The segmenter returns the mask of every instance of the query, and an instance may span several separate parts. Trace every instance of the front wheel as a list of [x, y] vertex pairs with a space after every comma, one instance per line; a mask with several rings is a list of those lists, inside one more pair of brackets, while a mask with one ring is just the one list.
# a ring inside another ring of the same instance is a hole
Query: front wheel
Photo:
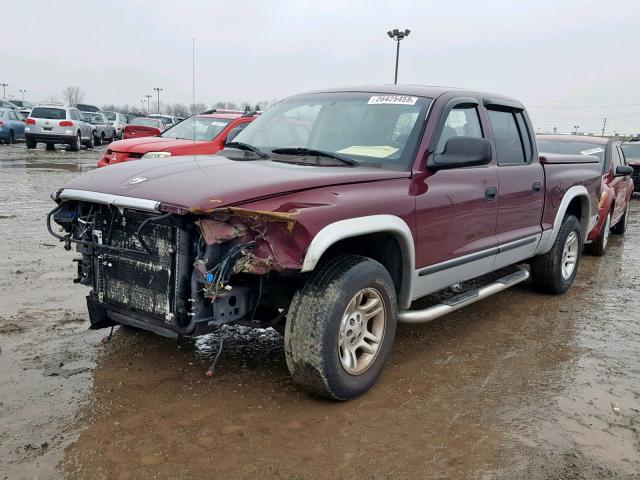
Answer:
[[76, 137], [75, 140], [70, 143], [70, 150], [76, 152], [74, 151], [79, 151], [80, 147], [82, 143], [81, 134], [78, 132]]
[[545, 293], [558, 294], [566, 292], [573, 283], [578, 269], [582, 245], [582, 237], [580, 221], [573, 215], [568, 215], [564, 219], [550, 252], [534, 257], [530, 264], [532, 283], [535, 288]]
[[627, 228], [629, 214], [630, 206], [630, 201], [629, 201], [626, 208], [623, 216], [611, 229], [612, 233], [621, 235], [625, 233]]
[[397, 324], [397, 303], [395, 289], [389, 273], [382, 264], [368, 258], [354, 255], [345, 255], [334, 259], [312, 274], [303, 288], [296, 293], [290, 307], [285, 330], [285, 351], [287, 364], [294, 381], [315, 394], [337, 400], [346, 400], [363, 394], [375, 384], [391, 351]]

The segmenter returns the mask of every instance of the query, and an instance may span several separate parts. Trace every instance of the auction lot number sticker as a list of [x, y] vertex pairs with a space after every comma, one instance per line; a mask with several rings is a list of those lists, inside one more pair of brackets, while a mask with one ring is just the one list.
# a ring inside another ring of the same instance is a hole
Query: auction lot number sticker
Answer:
[[415, 105], [419, 97], [410, 96], [396, 95], [379, 95], [370, 97], [368, 104], [390, 104], [411, 105]]

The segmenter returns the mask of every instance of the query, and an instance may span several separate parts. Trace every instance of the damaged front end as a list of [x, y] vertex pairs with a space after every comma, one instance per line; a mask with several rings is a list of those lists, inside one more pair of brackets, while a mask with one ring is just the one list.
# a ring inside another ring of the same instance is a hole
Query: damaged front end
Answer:
[[[205, 212], [187, 210], [150, 201], [83, 192], [67, 192], [63, 190], [56, 195], [57, 207], [48, 215], [47, 224], [50, 233], [65, 243], [67, 249], [74, 247], [81, 257], [77, 259], [78, 273], [75, 282], [90, 286], [91, 291], [87, 298], [91, 328], [102, 328], [118, 324], [133, 326], [171, 337], [201, 335], [212, 331], [226, 323], [254, 323], [259, 320], [261, 325], [276, 325], [283, 318], [296, 285], [303, 260], [303, 253], [309, 240], [307, 231], [295, 220], [295, 212], [267, 212], [228, 207], [211, 209]], [[53, 222], [61, 228], [56, 232]]]

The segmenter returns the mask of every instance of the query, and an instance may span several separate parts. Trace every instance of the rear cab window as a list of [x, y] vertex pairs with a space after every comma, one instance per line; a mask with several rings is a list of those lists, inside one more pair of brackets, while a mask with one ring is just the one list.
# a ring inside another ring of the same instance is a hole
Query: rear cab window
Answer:
[[492, 129], [498, 165], [521, 165], [528, 164], [532, 158], [532, 143], [531, 136], [523, 115], [521, 111], [505, 108], [498, 108], [492, 107], [487, 109], [490, 124]]
[[45, 119], [62, 120], [66, 119], [66, 110], [61, 108], [41, 107], [35, 107], [31, 113], [31, 117], [36, 118]]

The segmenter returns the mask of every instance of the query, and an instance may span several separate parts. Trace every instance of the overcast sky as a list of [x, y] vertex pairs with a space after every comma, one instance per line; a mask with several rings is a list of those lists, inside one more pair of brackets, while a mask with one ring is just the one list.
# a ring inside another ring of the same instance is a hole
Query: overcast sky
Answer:
[[11, 3], [10, 21], [3, 22], [3, 38], [0, 49], [0, 83], [8, 83], [7, 93], [21, 97], [17, 89], [27, 89], [25, 99], [36, 101], [60, 94], [66, 85], [78, 85], [85, 93], [85, 102], [99, 104], [139, 104], [145, 94], [154, 94], [153, 87], [163, 87], [162, 101], [190, 103], [192, 95], [192, 38], [196, 38], [196, 100], [209, 104], [219, 100], [256, 101], [276, 99], [310, 89], [342, 85], [392, 83], [396, 46], [384, 33], [393, 27], [410, 28], [412, 33], [401, 45], [399, 83], [459, 86], [505, 94], [521, 99], [529, 108], [537, 129], [544, 131], [556, 126], [564, 132], [579, 124], [581, 131], [600, 131], [604, 116], [608, 117], [607, 132], [640, 132], [640, 0], [476, 0], [356, 1], [340, 0], [298, 1], [286, 0], [154, 1], [30, 0]]

